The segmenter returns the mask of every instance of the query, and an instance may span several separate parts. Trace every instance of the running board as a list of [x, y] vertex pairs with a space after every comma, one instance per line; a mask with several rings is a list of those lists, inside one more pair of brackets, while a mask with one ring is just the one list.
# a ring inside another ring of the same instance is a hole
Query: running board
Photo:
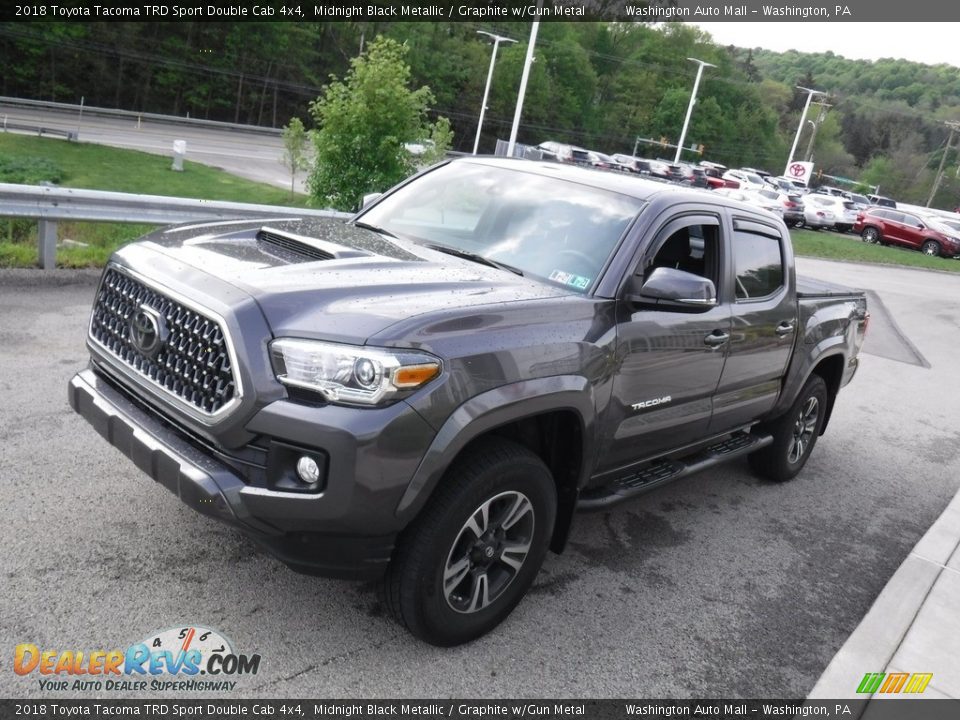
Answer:
[[682, 459], [664, 459], [658, 460], [631, 474], [620, 478], [607, 486], [586, 491], [579, 497], [577, 509], [586, 512], [602, 510], [641, 494], [672, 480], [687, 476], [751, 453], [771, 444], [774, 439], [769, 435], [757, 435], [739, 432], [722, 441], [712, 444]]

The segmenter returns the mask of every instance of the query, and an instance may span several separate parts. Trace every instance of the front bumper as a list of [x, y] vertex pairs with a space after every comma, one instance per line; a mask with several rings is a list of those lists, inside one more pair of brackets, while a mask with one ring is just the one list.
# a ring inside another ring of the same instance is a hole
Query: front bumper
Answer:
[[[78, 373], [68, 384], [69, 405], [95, 428], [102, 437], [133, 461], [135, 465], [198, 512], [234, 526], [297, 571], [324, 576], [369, 579], [381, 575], [390, 559], [399, 528], [388, 519], [376, 516], [368, 500], [377, 489], [349, 477], [345, 467], [338, 468], [338, 477], [330, 477], [327, 491], [314, 495], [270, 491], [248, 485], [234, 470], [131, 401], [90, 369]], [[381, 476], [380, 507], [394, 508], [406, 484], [402, 474], [386, 483]], [[353, 453], [354, 458], [365, 453], [359, 442]]]

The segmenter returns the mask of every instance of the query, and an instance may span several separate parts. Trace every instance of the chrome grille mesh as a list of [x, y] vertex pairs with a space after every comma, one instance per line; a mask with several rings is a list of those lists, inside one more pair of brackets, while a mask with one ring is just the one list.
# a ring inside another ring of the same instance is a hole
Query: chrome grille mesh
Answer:
[[[236, 396], [236, 384], [224, 333], [218, 322], [161, 294], [133, 278], [114, 269], [107, 269], [95, 303], [90, 329], [91, 337], [112, 355], [160, 388], [207, 415], [214, 415]], [[164, 325], [163, 339], [159, 349], [149, 355], [141, 352], [131, 340], [130, 320], [141, 307], [152, 308]]]

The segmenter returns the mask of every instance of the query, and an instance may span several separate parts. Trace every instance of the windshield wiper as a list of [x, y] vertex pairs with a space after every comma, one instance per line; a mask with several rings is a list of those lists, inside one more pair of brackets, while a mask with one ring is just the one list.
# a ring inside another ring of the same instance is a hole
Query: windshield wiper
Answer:
[[439, 244], [423, 243], [425, 247], [461, 258], [496, 268], [506, 270], [522, 277], [524, 276], [523, 271], [511, 265], [497, 261], [475, 253], [450, 246]]
[[360, 228], [369, 230], [393, 238], [398, 238], [398, 236], [392, 232], [382, 227], [373, 225], [362, 221], [354, 221], [352, 224]]

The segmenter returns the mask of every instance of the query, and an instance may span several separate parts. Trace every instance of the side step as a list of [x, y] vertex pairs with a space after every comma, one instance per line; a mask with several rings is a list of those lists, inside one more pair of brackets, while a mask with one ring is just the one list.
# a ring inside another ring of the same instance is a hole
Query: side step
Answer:
[[605, 509], [673, 480], [690, 475], [753, 452], [771, 444], [774, 439], [769, 435], [756, 435], [744, 432], [738, 432], [723, 440], [712, 444], [688, 456], [678, 459], [660, 459], [628, 475], [619, 478], [609, 485], [588, 490], [581, 494], [576, 508], [581, 511], [596, 511]]

